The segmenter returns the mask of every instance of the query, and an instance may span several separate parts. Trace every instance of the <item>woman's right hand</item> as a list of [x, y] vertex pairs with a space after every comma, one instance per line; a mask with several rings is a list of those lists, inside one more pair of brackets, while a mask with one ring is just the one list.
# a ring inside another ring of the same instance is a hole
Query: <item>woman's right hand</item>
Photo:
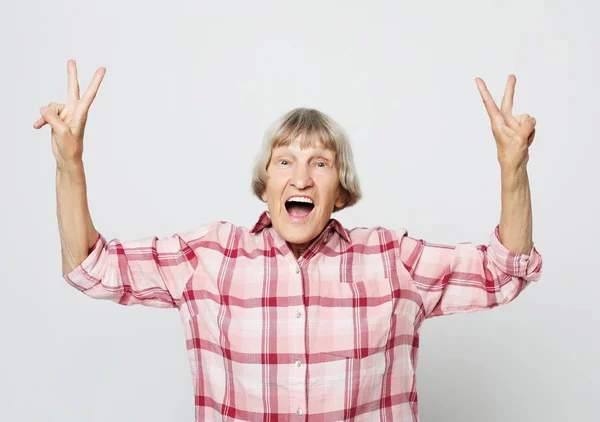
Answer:
[[52, 127], [51, 133], [52, 151], [59, 166], [76, 163], [82, 160], [83, 148], [83, 139], [88, 112], [104, 76], [106, 69], [102, 67], [98, 69], [83, 96], [80, 99], [76, 64], [74, 60], [69, 60], [67, 64], [68, 78], [68, 104], [60, 104], [53, 102], [40, 109], [41, 118], [32, 125], [36, 129], [40, 129], [47, 123]]

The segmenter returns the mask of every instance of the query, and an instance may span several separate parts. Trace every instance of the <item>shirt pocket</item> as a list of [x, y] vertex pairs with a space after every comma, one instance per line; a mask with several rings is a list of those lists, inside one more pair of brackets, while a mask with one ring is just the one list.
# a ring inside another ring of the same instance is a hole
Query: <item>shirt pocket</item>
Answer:
[[320, 281], [316, 289], [319, 293], [311, 296], [311, 303], [307, 310], [308, 334], [309, 341], [308, 350], [311, 355], [320, 353], [347, 358], [363, 358], [385, 350], [389, 337], [393, 305], [389, 280], [384, 278], [371, 278], [350, 282], [326, 282]]

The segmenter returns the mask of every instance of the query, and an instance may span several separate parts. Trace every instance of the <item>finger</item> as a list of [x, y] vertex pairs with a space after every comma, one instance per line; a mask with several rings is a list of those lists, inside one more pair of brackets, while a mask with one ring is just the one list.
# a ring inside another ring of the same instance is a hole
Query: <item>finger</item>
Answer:
[[70, 130], [66, 123], [62, 120], [58, 114], [58, 105], [54, 103], [50, 103], [48, 107], [43, 107], [40, 109], [40, 113], [45, 121], [50, 125], [55, 132], [60, 133], [64, 133]]
[[532, 146], [531, 145], [533, 142], [535, 137], [536, 129], [534, 128], [530, 135], [528, 139], [528, 146]]
[[527, 119], [526, 119], [522, 122], [520, 127], [519, 134], [522, 138], [523, 139], [529, 139], [530, 136], [535, 128], [536, 122], [535, 118], [531, 117]]
[[501, 112], [509, 114], [512, 116], [513, 103], [515, 87], [516, 83], [516, 76], [510, 73], [508, 79], [503, 98], [501, 104]]
[[520, 123], [511, 113], [507, 113], [503, 112], [502, 113], [504, 117], [504, 120], [508, 126], [515, 130], [519, 130], [520, 124]]
[[33, 128], [38, 129], [39, 129], [44, 126], [47, 122], [42, 118], [39, 119], [33, 124]]
[[77, 73], [77, 69], [75, 60], [69, 60], [67, 64], [68, 76], [68, 98], [69, 102], [79, 101], [80, 97], [80, 91], [78, 81]]
[[516, 81], [516, 77], [512, 73], [508, 78], [507, 84], [505, 90], [501, 103], [501, 111], [504, 117], [506, 124], [514, 130], [517, 131], [520, 126], [520, 122], [514, 117], [512, 113], [514, 97], [514, 93]]
[[82, 107], [83, 107], [82, 112], [86, 114], [95, 98], [96, 94], [105, 74], [106, 70], [105, 68], [101, 67], [96, 72], [86, 91], [81, 99]]
[[493, 124], [499, 127], [503, 124], [503, 119], [502, 115], [495, 102], [493, 98], [489, 92], [484, 82], [481, 78], [475, 78], [476, 83], [479, 91], [484, 103], [487, 112], [489, 116], [492, 123]]
[[526, 119], [530, 118], [531, 116], [528, 114], [522, 114], [520, 115], [514, 116], [515, 120], [519, 123], [519, 125]]
[[[35, 129], [39, 129], [48, 123], [42, 117], [36, 121], [33, 126]], [[62, 112], [65, 110], [66, 106], [65, 104], [56, 104], [58, 113], [61, 118], [64, 113]], [[52, 103], [50, 104], [54, 104], [56, 103]]]

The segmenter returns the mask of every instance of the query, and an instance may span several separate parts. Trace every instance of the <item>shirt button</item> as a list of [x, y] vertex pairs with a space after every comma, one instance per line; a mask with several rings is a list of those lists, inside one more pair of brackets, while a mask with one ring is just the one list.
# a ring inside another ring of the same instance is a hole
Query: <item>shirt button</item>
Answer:
[[303, 415], [303, 411], [300, 409], [298, 409], [296, 413], [297, 413], [298, 416], [302, 416]]
[[297, 266], [295, 270], [295, 271], [297, 275], [300, 271], [300, 270]]
[[297, 367], [300, 367], [301, 365], [300, 359], [299, 361], [297, 358], [296, 362], [295, 362]]
[[295, 316], [296, 318], [300, 318], [301, 317], [301, 313], [298, 311], [296, 311]]

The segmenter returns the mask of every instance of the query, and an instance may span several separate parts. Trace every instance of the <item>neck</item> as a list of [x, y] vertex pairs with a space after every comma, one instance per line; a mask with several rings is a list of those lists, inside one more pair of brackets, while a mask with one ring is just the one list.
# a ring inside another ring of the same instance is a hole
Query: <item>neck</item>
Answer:
[[288, 244], [296, 259], [297, 259], [307, 250], [310, 245], [310, 243], [304, 244], [293, 244], [288, 242]]

